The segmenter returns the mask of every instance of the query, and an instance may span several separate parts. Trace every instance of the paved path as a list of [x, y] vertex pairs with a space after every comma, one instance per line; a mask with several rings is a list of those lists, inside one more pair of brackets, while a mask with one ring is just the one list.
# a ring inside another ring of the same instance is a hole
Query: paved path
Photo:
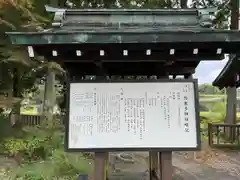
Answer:
[[191, 159], [191, 160], [184, 158], [184, 156], [180, 154], [175, 153], [173, 157], [173, 165], [179, 168], [180, 174], [184, 172], [184, 180], [240, 180], [240, 162], [237, 164], [230, 159], [226, 156], [225, 155], [221, 155], [216, 159], [210, 159], [202, 163]]
[[[207, 160], [202, 161], [197, 158], [195, 160], [193, 157], [189, 158], [184, 151], [177, 153], [173, 153], [173, 163], [175, 175], [174, 176], [176, 180], [240, 180], [240, 154], [236, 153], [229, 156], [224, 153], [220, 152], [215, 152], [210, 155]], [[139, 180], [141, 176], [143, 180], [149, 180], [148, 173], [148, 166], [147, 162], [148, 153], [144, 152], [138, 152], [132, 155], [136, 161], [135, 163], [125, 163], [121, 161], [117, 161], [115, 164], [115, 167], [118, 171], [112, 174], [116, 174], [109, 179], [111, 180]]]

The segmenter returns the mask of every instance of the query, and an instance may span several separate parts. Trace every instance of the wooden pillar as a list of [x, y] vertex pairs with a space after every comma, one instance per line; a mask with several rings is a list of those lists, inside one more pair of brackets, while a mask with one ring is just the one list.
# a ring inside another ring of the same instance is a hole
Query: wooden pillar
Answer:
[[[94, 167], [94, 180], [107, 180], [108, 160], [109, 162], [109, 152], [95, 152]], [[99, 80], [105, 80], [106, 78], [107, 77], [102, 74], [104, 73], [100, 71], [103, 69], [97, 69], [99, 70], [96, 76], [96, 79]]]
[[160, 173], [158, 172], [159, 170], [159, 160], [158, 162], [159, 158], [159, 153], [156, 151], [150, 151], [149, 153], [149, 157], [150, 173], [150, 177], [153, 177], [155, 173]]
[[[236, 122], [236, 87], [230, 87], [228, 88], [227, 89], [227, 106], [226, 121], [224, 122], [231, 124], [235, 124]], [[230, 29], [233, 30], [238, 30], [239, 28], [239, 1], [235, 0], [231, 0], [231, 20]], [[234, 78], [234, 82], [236, 79], [236, 75]]]
[[[227, 88], [227, 99], [226, 110], [226, 114], [225, 123], [228, 124], [236, 124], [236, 102], [237, 104], [236, 95], [236, 87], [231, 87]], [[233, 127], [228, 127], [226, 130], [226, 136], [230, 142], [235, 140], [235, 128]]]
[[[171, 180], [172, 178], [172, 172], [173, 174], [172, 167], [172, 152], [170, 151], [166, 151], [164, 152], [158, 152], [157, 160], [158, 164], [158, 171], [160, 175], [159, 179], [162, 180]], [[163, 77], [159, 77], [162, 78], [169, 78], [169, 75], [167, 74]]]
[[172, 152], [159, 152], [159, 156], [160, 166], [161, 167], [160, 170], [161, 171], [160, 174], [160, 179], [163, 180], [171, 180], [172, 178], [173, 171], [172, 164]]
[[108, 158], [108, 153], [106, 152], [95, 152], [94, 167], [94, 180], [106, 180], [107, 177], [106, 170]]
[[227, 97], [226, 112], [227, 110], [226, 115], [225, 123], [228, 124], [236, 124], [236, 87], [230, 87], [228, 88], [227, 89]]

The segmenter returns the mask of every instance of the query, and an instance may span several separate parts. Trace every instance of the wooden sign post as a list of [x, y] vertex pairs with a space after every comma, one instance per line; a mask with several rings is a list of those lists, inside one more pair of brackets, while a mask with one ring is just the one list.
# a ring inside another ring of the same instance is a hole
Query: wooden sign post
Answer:
[[[141, 81], [137, 80], [109, 81], [104, 80], [96, 81], [70, 81], [68, 85], [68, 98], [66, 122], [66, 150], [72, 152], [95, 152], [94, 167], [94, 180], [106, 180], [106, 167], [108, 164], [108, 152], [119, 151], [150, 151], [150, 160], [151, 178], [162, 177], [162, 180], [167, 180], [172, 174], [172, 164], [171, 166], [172, 151], [187, 150], [198, 150], [200, 147], [200, 142], [199, 109], [197, 101], [198, 97], [196, 80], [176, 80], [162, 79], [160, 80], [149, 80]], [[181, 139], [185, 139], [185, 141], [176, 141], [176, 136]], [[161, 138], [156, 141], [155, 136], [160, 137], [169, 137], [167, 138]], [[158, 174], [159, 170], [159, 160], [160, 162], [160, 175]]]

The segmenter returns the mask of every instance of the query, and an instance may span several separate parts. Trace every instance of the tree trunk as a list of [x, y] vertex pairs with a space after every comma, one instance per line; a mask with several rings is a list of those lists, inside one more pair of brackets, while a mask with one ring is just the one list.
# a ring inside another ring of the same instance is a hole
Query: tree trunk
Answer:
[[239, 15], [239, 1], [237, 0], [231, 0], [231, 24], [230, 29], [239, 29], [239, 17], [238, 19]]
[[180, 0], [180, 4], [181, 8], [187, 8], [187, 2], [189, 1], [185, 0]]
[[[21, 98], [21, 75], [20, 71], [22, 70], [18, 69], [21, 67], [16, 68], [16, 66], [13, 70], [13, 86], [12, 95], [11, 93], [12, 98]], [[13, 111], [12, 113], [16, 115], [20, 115], [21, 104], [19, 103], [15, 103], [17, 104], [11, 104], [13, 105], [12, 107]], [[10, 99], [10, 96], [7, 97]]]

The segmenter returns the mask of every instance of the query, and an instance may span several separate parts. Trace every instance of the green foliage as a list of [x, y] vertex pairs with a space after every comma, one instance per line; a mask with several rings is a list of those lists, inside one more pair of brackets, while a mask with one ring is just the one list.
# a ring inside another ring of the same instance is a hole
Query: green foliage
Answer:
[[52, 128], [49, 126], [45, 126], [43, 127], [23, 127], [23, 131], [21, 135], [22, 136], [8, 138], [4, 140], [3, 145], [6, 151], [7, 152], [8, 152], [10, 156], [15, 156], [21, 154], [24, 159], [24, 160], [31, 161], [38, 159], [44, 159], [50, 154], [51, 154], [53, 149], [57, 148], [62, 147], [63, 143], [63, 132], [59, 130], [63, 127], [58, 127]]
[[219, 115], [218, 119], [220, 122], [224, 122], [226, 118], [226, 103], [224, 102], [218, 102], [214, 104], [211, 110], [213, 112], [219, 113]]
[[[26, 50], [23, 50], [17, 47], [14, 48], [10, 46], [8, 41], [6, 40], [5, 33], [7, 31], [17, 30], [18, 31], [35, 31], [41, 29], [47, 25], [49, 21], [49, 16], [44, 10], [44, 2], [46, 5], [49, 1], [45, 0], [38, 1], [34, 0], [21, 0], [17, 1], [7, 0], [1, 0], [0, 3], [0, 71], [2, 75], [0, 73], [0, 91], [4, 91], [14, 89], [14, 76], [17, 77], [18, 82], [18, 93], [20, 96], [25, 89], [32, 89], [33, 86], [36, 79], [36, 76], [32, 73], [31, 69], [33, 68], [34, 61], [30, 60], [26, 54]], [[14, 73], [14, 68], [18, 70], [17, 76]]]
[[10, 138], [11, 139], [6, 139], [4, 143], [4, 147], [11, 156], [15, 155], [20, 152], [24, 151], [26, 148], [26, 144], [24, 140], [20, 139]]
[[85, 174], [91, 174], [92, 170], [91, 160], [86, 159], [86, 158], [81, 155], [78, 155], [68, 154], [63, 151], [63, 149], [56, 149], [58, 150], [54, 150], [53, 155], [48, 160], [36, 163], [34, 163], [24, 164], [23, 166], [18, 168], [11, 172], [12, 177], [13, 179], [26, 178], [26, 177], [34, 179], [38, 179], [51, 180], [55, 178], [58, 179], [66, 179], [70, 180], [73, 179], [75, 180], [78, 175], [82, 173]]
[[0, 141], [1, 141], [5, 138], [7, 138], [14, 135], [15, 133], [16, 135], [16, 130], [15, 132], [10, 123], [10, 121], [7, 115], [5, 115], [2, 113], [0, 113]]
[[225, 91], [225, 89], [221, 90], [220, 90], [216, 87], [209, 84], [201, 84], [200, 86], [199, 84], [198, 90], [201, 95], [222, 95], [220, 94], [224, 95]]
[[[14, 157], [19, 162], [17, 163], [22, 163], [22, 161], [31, 161], [39, 159], [43, 159], [46, 158], [46, 153], [45, 144], [46, 140], [44, 139], [37, 138], [27, 139], [11, 138], [4, 140], [3, 146], [5, 149], [5, 150], [9, 155]], [[20, 159], [17, 158], [21, 157], [20, 158]]]
[[10, 172], [12, 179], [21, 180], [41, 180], [64, 179], [69, 180], [73, 179], [75, 180], [79, 174], [83, 173], [84, 174], [88, 173], [91, 174], [92, 170], [92, 155], [89, 153], [69, 154], [64, 152], [63, 144], [64, 140], [64, 128], [60, 121], [55, 119], [50, 122], [41, 123], [43, 124], [38, 127], [22, 127], [23, 133], [17, 136], [8, 138], [3, 141], [4, 148], [7, 153], [18, 158], [21, 156], [22, 161], [20, 163], [22, 164], [18, 168], [14, 169]]

